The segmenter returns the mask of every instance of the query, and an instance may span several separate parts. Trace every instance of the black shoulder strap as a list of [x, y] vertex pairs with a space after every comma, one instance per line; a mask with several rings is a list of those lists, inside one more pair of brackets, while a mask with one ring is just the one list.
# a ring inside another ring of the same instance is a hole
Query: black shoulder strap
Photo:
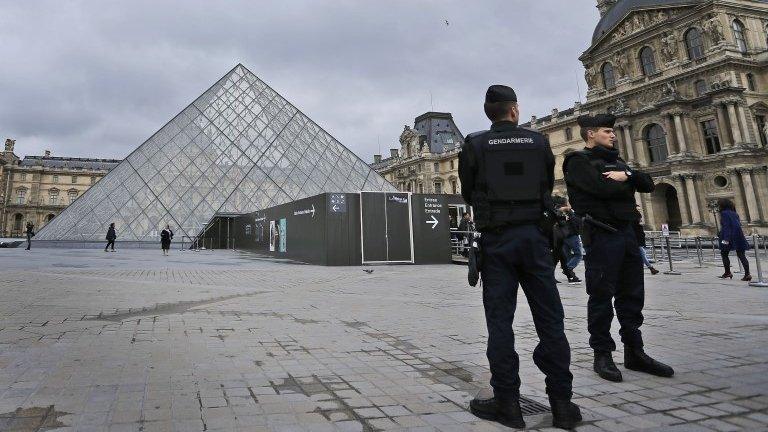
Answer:
[[480, 142], [482, 137], [488, 133], [488, 130], [485, 130], [472, 133], [466, 136], [465, 141], [472, 149], [471, 156], [477, 169], [477, 173], [475, 185], [476, 189], [487, 191], [487, 186], [484, 159], [482, 152], [483, 152], [483, 147]]

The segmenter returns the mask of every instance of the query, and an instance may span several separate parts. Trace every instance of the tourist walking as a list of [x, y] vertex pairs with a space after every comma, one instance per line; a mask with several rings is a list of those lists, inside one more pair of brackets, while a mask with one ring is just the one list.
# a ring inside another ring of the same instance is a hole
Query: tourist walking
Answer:
[[742, 231], [740, 219], [735, 210], [733, 202], [727, 199], [719, 199], [717, 203], [720, 212], [721, 224], [721, 229], [719, 235], [719, 239], [721, 254], [725, 271], [720, 277], [723, 279], [728, 278], [732, 279], [733, 275], [730, 269], [730, 251], [734, 250], [744, 269], [744, 277], [740, 280], [745, 281], [752, 281], [749, 268], [749, 263], [746, 257], [745, 252], [749, 245]]
[[170, 248], [171, 242], [173, 238], [173, 232], [168, 224], [165, 228], [161, 231], [161, 246], [164, 256], [167, 256]]
[[645, 250], [646, 238], [645, 231], [643, 225], [642, 218], [635, 226], [635, 231], [639, 248], [640, 253], [644, 266], [649, 269], [652, 275], [657, 275], [659, 272], [659, 270], [655, 269], [648, 257], [646, 249]]
[[26, 232], [25, 230], [26, 235], [27, 245], [26, 250], [31, 250], [31, 243], [32, 239], [35, 235], [34, 228], [34, 226], [32, 222], [28, 221], [26, 225]]
[[116, 234], [115, 225], [114, 223], [110, 223], [106, 236], [107, 244], [105, 247], [104, 251], [107, 252], [111, 245], [111, 252], [115, 252], [115, 246]]

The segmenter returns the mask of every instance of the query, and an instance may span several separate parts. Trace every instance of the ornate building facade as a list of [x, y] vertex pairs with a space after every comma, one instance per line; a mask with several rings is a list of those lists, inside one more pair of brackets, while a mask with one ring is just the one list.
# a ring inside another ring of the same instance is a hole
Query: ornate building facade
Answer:
[[460, 194], [461, 190], [458, 175], [458, 154], [464, 139], [450, 113], [428, 112], [415, 119], [413, 128], [406, 125], [399, 138], [400, 149], [390, 149], [390, 156], [384, 159], [379, 155], [375, 155], [371, 167], [401, 191], [419, 193]]
[[589, 89], [586, 102], [540, 119], [534, 118], [526, 125], [548, 135], [558, 162], [556, 191], [565, 192], [561, 168], [564, 152], [583, 147], [576, 119], [580, 114], [610, 112], [619, 117], [616, 127], [618, 147], [626, 161], [654, 176], [657, 186], [654, 194], [638, 196], [647, 229], [658, 230], [665, 223], [687, 235], [714, 234], [718, 222], [713, 207], [718, 198], [732, 198], [747, 230], [768, 234], [768, 31], [768, 0], [597, 0], [601, 18], [594, 33], [591, 45], [581, 56]]
[[67, 206], [116, 166], [121, 161], [110, 159], [94, 159], [59, 157], [53, 157], [47, 150], [43, 156], [25, 156], [22, 160], [14, 152], [15, 140], [6, 139], [4, 150], [0, 155], [0, 204], [0, 237], [21, 237], [28, 221], [32, 221], [37, 231], [64, 210]]

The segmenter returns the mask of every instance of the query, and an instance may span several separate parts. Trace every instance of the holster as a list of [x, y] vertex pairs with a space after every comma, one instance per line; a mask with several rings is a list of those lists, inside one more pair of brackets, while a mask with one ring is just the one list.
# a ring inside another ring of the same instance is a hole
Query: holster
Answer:
[[587, 223], [583, 223], [581, 229], [581, 240], [584, 247], [589, 247], [592, 243], [592, 234], [594, 229], [592, 225]]

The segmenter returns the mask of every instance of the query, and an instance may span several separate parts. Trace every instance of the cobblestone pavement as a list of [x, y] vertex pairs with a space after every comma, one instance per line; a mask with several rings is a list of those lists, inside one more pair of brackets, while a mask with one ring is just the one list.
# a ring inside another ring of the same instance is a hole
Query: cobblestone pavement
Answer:
[[[0, 431], [72, 430], [83, 431], [498, 431], [506, 428], [474, 418], [467, 410], [468, 400], [487, 383], [486, 336], [480, 291], [465, 284], [465, 268], [458, 266], [378, 266], [370, 275], [357, 268], [326, 268], [260, 259], [234, 252], [178, 252], [164, 258], [158, 250], [122, 250], [115, 253], [88, 250], [0, 249]], [[695, 431], [768, 430], [768, 290], [714, 278], [720, 269], [678, 264], [684, 275], [647, 276], [647, 301], [644, 333], [648, 352], [671, 364], [678, 371], [674, 378], [662, 379], [624, 370], [625, 382], [617, 384], [599, 380], [591, 370], [591, 353], [587, 344], [584, 286], [560, 285], [566, 311], [568, 336], [572, 346], [575, 400], [585, 411], [584, 431]], [[537, 339], [522, 293], [515, 325], [524, 395], [530, 399], [528, 428], [546, 430], [552, 419], [545, 411], [544, 379], [530, 358]], [[621, 350], [614, 356], [623, 370]]]

